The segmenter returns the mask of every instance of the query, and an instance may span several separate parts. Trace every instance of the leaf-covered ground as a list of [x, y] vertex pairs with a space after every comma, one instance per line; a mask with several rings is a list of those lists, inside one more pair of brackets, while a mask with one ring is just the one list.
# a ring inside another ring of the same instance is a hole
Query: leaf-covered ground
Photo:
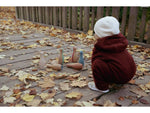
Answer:
[[[128, 46], [128, 50], [133, 56], [137, 66], [137, 70], [136, 74], [133, 79], [133, 80], [121, 87], [116, 87], [110, 93], [103, 95], [99, 92], [91, 91], [87, 86], [88, 81], [93, 81], [92, 77], [91, 66], [91, 58], [94, 39], [92, 30], [90, 30], [86, 33], [81, 33], [69, 32], [63, 29], [59, 29], [54, 27], [48, 27], [26, 21], [20, 20], [16, 20], [14, 16], [15, 15], [13, 11], [4, 11], [0, 13], [0, 78], [0, 106], [149, 106], [150, 104], [150, 48], [145, 48], [139, 45], [132, 45]], [[54, 60], [58, 60], [60, 47], [64, 49], [64, 56], [65, 62], [64, 67], [61, 71], [57, 71], [50, 68], [46, 68], [42, 70], [38, 68], [39, 56], [39, 51], [44, 51], [45, 57], [48, 65]], [[77, 51], [83, 50], [84, 54], [85, 65], [83, 69], [80, 71], [72, 69], [66, 67], [66, 65], [69, 61], [74, 46], [77, 47]]]

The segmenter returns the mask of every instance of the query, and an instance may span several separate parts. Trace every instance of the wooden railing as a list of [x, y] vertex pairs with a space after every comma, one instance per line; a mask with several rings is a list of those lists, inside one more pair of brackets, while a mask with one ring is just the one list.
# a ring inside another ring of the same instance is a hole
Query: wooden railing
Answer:
[[120, 28], [122, 33], [123, 34], [129, 39], [127, 40], [132, 40], [146, 43], [150, 44], [150, 22], [148, 19], [147, 14], [148, 8], [136, 7], [16, 7], [16, 15], [18, 19], [22, 19], [34, 22], [43, 23], [49, 25], [60, 26], [60, 27], [83, 31], [83, 32], [87, 32], [89, 29], [93, 29], [95, 23], [98, 19], [102, 17], [111, 15], [115, 17], [119, 20], [120, 24]]

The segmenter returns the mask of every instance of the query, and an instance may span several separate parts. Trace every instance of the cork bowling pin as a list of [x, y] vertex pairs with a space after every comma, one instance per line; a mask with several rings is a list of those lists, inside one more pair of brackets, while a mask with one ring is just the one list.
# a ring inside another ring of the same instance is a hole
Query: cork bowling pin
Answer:
[[76, 47], [73, 47], [73, 53], [71, 58], [71, 62], [76, 63], [77, 63], [79, 59], [79, 55], [76, 50]]
[[46, 62], [47, 64], [46, 59], [44, 55], [44, 52], [40, 51], [40, 55], [39, 66], [40, 69], [45, 69], [46, 64]]
[[63, 65], [64, 64], [64, 60], [63, 49], [60, 49], [60, 53], [58, 61], [58, 65], [59, 64]]
[[79, 63], [81, 63], [84, 67], [84, 60], [83, 55], [83, 51], [80, 51]]

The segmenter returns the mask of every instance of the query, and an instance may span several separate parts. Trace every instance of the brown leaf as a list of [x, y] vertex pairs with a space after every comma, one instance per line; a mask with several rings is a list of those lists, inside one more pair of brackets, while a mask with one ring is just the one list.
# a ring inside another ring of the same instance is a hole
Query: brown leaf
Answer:
[[20, 89], [15, 89], [13, 90], [14, 94], [18, 94], [20, 91]]
[[131, 79], [128, 83], [133, 84], [135, 84], [135, 80]]
[[119, 100], [123, 101], [124, 99], [125, 98], [121, 96], [120, 95]]
[[31, 89], [29, 93], [31, 95], [36, 95], [37, 94], [36, 89]]
[[43, 81], [40, 81], [38, 82], [40, 87], [43, 88], [48, 88], [49, 87], [50, 88], [54, 86], [55, 86], [55, 82], [49, 77], [45, 77]]
[[132, 100], [132, 104], [138, 104], [138, 101], [136, 100]]
[[9, 69], [4, 67], [0, 67], [0, 69], [3, 73], [4, 72], [8, 73], [9, 71]]
[[144, 99], [140, 99], [139, 101], [144, 104], [149, 104], [149, 102], [148, 101]]

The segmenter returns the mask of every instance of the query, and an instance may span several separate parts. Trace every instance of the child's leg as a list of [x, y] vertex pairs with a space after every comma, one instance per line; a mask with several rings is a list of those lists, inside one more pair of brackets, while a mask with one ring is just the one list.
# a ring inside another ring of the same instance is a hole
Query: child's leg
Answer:
[[105, 90], [109, 89], [109, 84], [105, 82], [103, 78], [100, 76], [102, 75], [100, 75], [95, 71], [94, 70], [93, 75], [94, 80], [96, 87], [100, 90]]
[[107, 82], [105, 82], [111, 78], [110, 76], [109, 78], [109, 71], [110, 71], [108, 66], [105, 62], [98, 59], [96, 60], [92, 63], [92, 68], [94, 81], [97, 88], [101, 90], [107, 90], [109, 87], [109, 83]]

